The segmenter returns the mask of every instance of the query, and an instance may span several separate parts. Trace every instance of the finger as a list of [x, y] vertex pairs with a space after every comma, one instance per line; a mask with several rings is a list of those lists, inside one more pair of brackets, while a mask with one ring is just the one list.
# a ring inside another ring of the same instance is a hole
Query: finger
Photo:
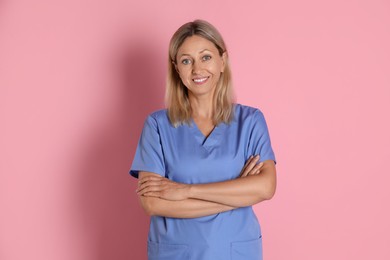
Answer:
[[262, 162], [259, 163], [253, 168], [257, 170], [255, 171], [261, 170], [262, 166], [263, 168], [264, 163]]
[[241, 177], [245, 169], [250, 162], [253, 157], [253, 155], [251, 155], [248, 160], [247, 160], [240, 173], [240, 175]]
[[136, 190], [137, 192], [142, 190], [148, 187], [160, 187], [158, 186], [162, 187], [163, 186], [163, 182], [161, 181], [149, 181], [145, 182], [138, 186], [137, 190]]
[[148, 186], [141, 189], [138, 189], [137, 192], [138, 195], [142, 195], [149, 192], [160, 192], [165, 189], [163, 187], [159, 185], [154, 185], [156, 186]]
[[261, 163], [257, 164], [249, 173], [248, 175], [256, 175], [260, 173], [261, 171], [261, 169], [264, 164], [262, 161]]
[[249, 172], [247, 176], [251, 176], [259, 174], [261, 172], [258, 170], [254, 171], [251, 171], [250, 174]]
[[138, 182], [138, 189], [142, 188], [146, 186], [155, 185], [161, 185], [164, 181], [165, 180], [167, 179], [165, 178], [155, 178], [151, 179], [145, 180]]
[[248, 173], [249, 171], [248, 166], [253, 162], [251, 161], [256, 160], [254, 156], [252, 154], [249, 159], [246, 162], [244, 166], [241, 171], [240, 175], [241, 177], [245, 177]]
[[160, 180], [164, 177], [160, 176], [147, 176], [140, 178], [138, 182], [140, 184], [141, 184], [148, 181], [153, 180]]
[[252, 155], [251, 155], [246, 162], [244, 166], [244, 168], [248, 165], [254, 156]]
[[250, 171], [256, 166], [256, 163], [259, 159], [259, 155], [256, 155], [256, 156], [252, 158], [250, 162], [245, 169], [243, 173], [243, 176], [247, 176]]
[[140, 182], [138, 185], [138, 187], [146, 186], [151, 185], [158, 185], [164, 182], [163, 179], [159, 179], [157, 180], [148, 180], [144, 182]]
[[161, 197], [160, 192], [149, 192], [145, 193], [141, 196], [150, 197], [155, 197], [159, 198]]
[[150, 176], [145, 176], [139, 179], [138, 182], [139, 183], [143, 183], [150, 180], [160, 180], [165, 178], [161, 176], [157, 176], [153, 175], [153, 176], [148, 175]]

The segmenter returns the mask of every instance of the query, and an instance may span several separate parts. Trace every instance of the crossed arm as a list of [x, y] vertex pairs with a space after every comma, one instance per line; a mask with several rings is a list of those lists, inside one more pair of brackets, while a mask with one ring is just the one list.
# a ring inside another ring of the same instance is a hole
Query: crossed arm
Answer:
[[139, 172], [139, 183], [137, 191], [142, 206], [149, 215], [155, 215], [176, 218], [192, 218], [205, 216], [219, 213], [237, 208], [253, 205], [262, 201], [271, 199], [275, 193], [276, 185], [276, 168], [273, 160], [267, 160], [262, 163], [256, 164], [260, 157], [256, 156], [249, 159], [246, 163], [237, 179], [220, 182], [201, 184], [186, 184], [174, 182], [157, 174], [148, 172]]

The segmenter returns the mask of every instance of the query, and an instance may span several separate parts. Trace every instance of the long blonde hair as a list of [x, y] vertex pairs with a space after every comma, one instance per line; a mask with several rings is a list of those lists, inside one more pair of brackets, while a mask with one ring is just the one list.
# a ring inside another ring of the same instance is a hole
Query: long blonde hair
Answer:
[[191, 116], [192, 112], [188, 96], [188, 90], [182, 82], [178, 73], [175, 68], [176, 61], [176, 57], [178, 50], [186, 38], [195, 35], [205, 38], [214, 44], [218, 50], [220, 57], [226, 52], [226, 59], [224, 71], [221, 75], [216, 87], [213, 103], [213, 123], [216, 125], [222, 122], [229, 124], [233, 117], [233, 106], [234, 98], [231, 75], [226, 46], [221, 35], [215, 27], [206, 21], [202, 20], [195, 20], [195, 21], [184, 24], [175, 32], [170, 41], [169, 47], [168, 70], [165, 100], [168, 112], [168, 116], [171, 123], [176, 127], [185, 123], [189, 124], [191, 121]]

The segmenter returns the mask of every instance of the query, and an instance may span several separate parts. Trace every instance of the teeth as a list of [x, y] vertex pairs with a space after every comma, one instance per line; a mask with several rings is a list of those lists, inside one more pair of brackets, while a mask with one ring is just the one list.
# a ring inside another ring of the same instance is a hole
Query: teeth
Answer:
[[206, 77], [204, 78], [194, 79], [193, 78], [194, 82], [199, 83], [203, 82], [208, 78]]

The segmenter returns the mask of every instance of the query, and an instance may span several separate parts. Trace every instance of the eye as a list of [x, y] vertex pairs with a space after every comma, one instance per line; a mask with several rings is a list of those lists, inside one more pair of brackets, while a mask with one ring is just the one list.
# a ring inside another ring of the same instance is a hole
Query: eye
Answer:
[[207, 61], [211, 59], [211, 56], [210, 55], [206, 55], [202, 57], [203, 62], [204, 61]]
[[187, 65], [191, 63], [191, 60], [189, 59], [183, 59], [181, 62], [182, 64]]

